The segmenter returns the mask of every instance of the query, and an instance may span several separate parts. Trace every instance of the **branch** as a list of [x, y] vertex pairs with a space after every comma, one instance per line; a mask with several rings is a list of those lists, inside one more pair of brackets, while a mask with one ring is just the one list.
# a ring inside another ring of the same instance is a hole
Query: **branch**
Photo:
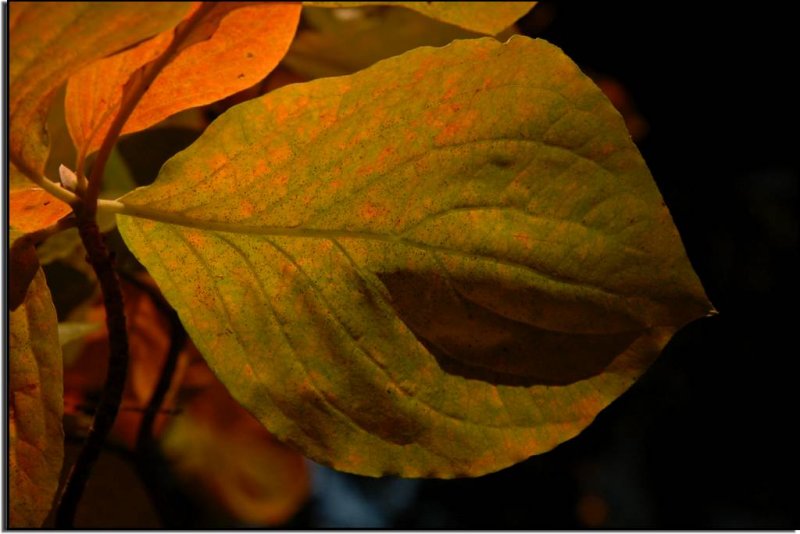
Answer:
[[112, 150], [126, 122], [154, 80], [180, 49], [186, 39], [199, 23], [214, 6], [213, 2], [204, 2], [190, 18], [176, 27], [172, 41], [160, 56], [137, 71], [133, 73], [127, 85], [123, 90], [123, 95], [119, 109], [102, 142], [88, 178], [88, 185], [85, 197], [86, 203], [90, 210], [94, 210], [99, 196], [105, 167]]
[[108, 369], [105, 386], [96, 411], [86, 442], [68, 476], [56, 510], [56, 528], [71, 528], [78, 505], [92, 468], [100, 453], [106, 438], [112, 427], [120, 406], [127, 373], [128, 359], [128, 341], [123, 298], [118, 279], [113, 268], [113, 261], [106, 247], [94, 217], [94, 212], [85, 211], [80, 205], [74, 208], [77, 217], [79, 234], [87, 252], [87, 260], [95, 271], [103, 293], [110, 349]]
[[[169, 62], [196, 26], [214, 6], [213, 2], [204, 4], [187, 20], [176, 27], [172, 42], [160, 56], [132, 75], [124, 90], [120, 107], [102, 143], [90, 174], [87, 189], [78, 193], [79, 200], [72, 204], [77, 220], [79, 233], [87, 253], [87, 260], [92, 266], [98, 278], [104, 298], [110, 349], [108, 370], [105, 386], [86, 442], [70, 472], [56, 508], [56, 528], [68, 528], [72, 526], [79, 502], [93, 466], [112, 427], [120, 406], [127, 372], [128, 360], [128, 341], [122, 293], [112, 260], [101, 235], [96, 220], [97, 204], [106, 163], [125, 123], [155, 78]], [[37, 181], [38, 174], [22, 169], [32, 180]]]
[[135, 452], [139, 458], [146, 458], [154, 443], [153, 426], [157, 415], [165, 412], [161, 407], [170, 388], [181, 352], [186, 344], [188, 336], [176, 312], [164, 299], [158, 291], [129, 273], [121, 271], [119, 276], [149, 295], [153, 302], [167, 317], [170, 323], [171, 334], [168, 352], [156, 386], [146, 408], [138, 432], [135, 447]]
[[68, 190], [53, 182], [47, 178], [36, 172], [16, 159], [12, 154], [11, 159], [12, 164], [21, 172], [27, 176], [34, 183], [58, 199], [72, 206], [76, 205], [79, 200], [78, 197]]

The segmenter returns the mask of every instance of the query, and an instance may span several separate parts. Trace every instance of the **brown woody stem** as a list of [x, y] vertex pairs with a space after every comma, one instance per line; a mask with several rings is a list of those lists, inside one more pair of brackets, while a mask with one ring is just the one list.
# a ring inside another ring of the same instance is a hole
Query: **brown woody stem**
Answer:
[[119, 282], [113, 267], [113, 260], [107, 249], [94, 217], [94, 212], [90, 213], [77, 206], [75, 210], [77, 218], [79, 234], [87, 251], [87, 260], [95, 271], [102, 291], [106, 313], [106, 322], [109, 335], [109, 363], [105, 386], [84, 446], [70, 472], [56, 509], [56, 528], [71, 528], [79, 502], [93, 466], [101, 451], [106, 438], [112, 427], [120, 406], [127, 373], [128, 359], [128, 341], [123, 298]]
[[152, 395], [145, 409], [137, 435], [135, 451], [139, 458], [147, 458], [152, 446], [155, 442], [153, 428], [157, 414], [171, 413], [162, 409], [163, 402], [171, 386], [181, 351], [187, 343], [188, 336], [174, 309], [166, 302], [158, 291], [134, 276], [125, 272], [119, 273], [125, 280], [144, 292], [148, 295], [159, 310], [166, 315], [170, 323], [171, 334], [168, 352], [157, 383]]
[[[108, 372], [105, 386], [84, 446], [70, 472], [56, 508], [56, 528], [71, 528], [79, 502], [93, 466], [101, 451], [106, 438], [112, 427], [120, 406], [126, 378], [128, 362], [128, 341], [123, 299], [119, 281], [113, 267], [113, 260], [106, 247], [96, 221], [97, 205], [106, 163], [124, 125], [155, 78], [173, 58], [192, 31], [213, 7], [213, 3], [204, 3], [191, 17], [176, 27], [172, 41], [166, 50], [156, 59], [131, 76], [130, 85], [125, 88], [120, 107], [101, 145], [89, 176], [87, 190], [78, 192], [79, 201], [72, 204], [77, 220], [78, 230], [87, 253], [87, 261], [92, 265], [100, 284], [104, 299], [110, 347]], [[26, 173], [33, 179], [39, 177], [34, 173]]]
[[105, 166], [113, 148], [126, 122], [154, 80], [163, 69], [175, 56], [186, 39], [197, 25], [213, 7], [214, 3], [204, 2], [191, 17], [176, 27], [172, 41], [162, 54], [132, 75], [131, 80], [132, 85], [123, 89], [123, 97], [118, 111], [107, 132], [99, 149], [90, 174], [88, 178], [88, 185], [85, 197], [86, 204], [92, 212], [96, 209], [96, 204], [100, 191]]

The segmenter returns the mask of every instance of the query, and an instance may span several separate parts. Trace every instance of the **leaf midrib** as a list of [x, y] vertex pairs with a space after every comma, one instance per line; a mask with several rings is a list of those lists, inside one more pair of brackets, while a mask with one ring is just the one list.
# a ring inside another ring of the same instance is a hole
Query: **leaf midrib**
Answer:
[[301, 226], [293, 227], [282, 227], [259, 225], [243, 225], [237, 222], [217, 221], [201, 221], [173, 213], [137, 206], [125, 205], [118, 215], [126, 215], [147, 220], [206, 231], [279, 237], [334, 240], [339, 239], [356, 239], [382, 242], [397, 245], [401, 245], [432, 253], [441, 253], [454, 255], [464, 258], [490, 261], [497, 264], [520, 269], [552, 283], [567, 285], [597, 292], [607, 297], [620, 298], [634, 297], [634, 295], [612, 291], [599, 285], [594, 285], [555, 273], [544, 271], [522, 263], [478, 252], [468, 252], [440, 245], [434, 245], [412, 240], [400, 235], [366, 231], [306, 228]]

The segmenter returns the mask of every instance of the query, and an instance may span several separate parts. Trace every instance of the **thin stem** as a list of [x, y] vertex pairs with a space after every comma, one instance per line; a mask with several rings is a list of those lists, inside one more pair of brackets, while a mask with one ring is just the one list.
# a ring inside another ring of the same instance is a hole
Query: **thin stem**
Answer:
[[[118, 279], [113, 267], [113, 261], [106, 247], [96, 221], [98, 199], [106, 163], [125, 123], [157, 75], [169, 62], [200, 20], [206, 15], [213, 5], [204, 3], [188, 20], [176, 27], [172, 42], [161, 55], [131, 77], [131, 86], [126, 87], [119, 109], [102, 143], [88, 180], [88, 187], [72, 205], [78, 222], [78, 230], [87, 253], [87, 260], [92, 266], [100, 283], [106, 310], [106, 319], [109, 336], [109, 363], [105, 386], [85, 444], [70, 472], [56, 508], [56, 528], [71, 528], [86, 483], [119, 410], [127, 373], [128, 359], [128, 341], [123, 298]], [[26, 172], [37, 184], [38, 174]], [[42, 187], [49, 190], [42, 182]]]
[[12, 157], [12, 161], [18, 169], [26, 175], [30, 180], [55, 197], [64, 202], [72, 206], [76, 205], [79, 201], [78, 197], [68, 190], [63, 188], [59, 185], [24, 165], [18, 164]]
[[157, 291], [127, 272], [119, 272], [125, 280], [148, 294], [160, 311], [166, 315], [170, 323], [171, 332], [169, 349], [156, 386], [144, 412], [137, 436], [135, 450], [139, 457], [146, 457], [155, 442], [153, 428], [157, 415], [166, 412], [162, 409], [162, 405], [171, 386], [177, 366], [181, 352], [186, 344], [188, 336], [176, 312], [163, 298]]
[[135, 451], [140, 454], [151, 447], [155, 441], [153, 430], [154, 423], [157, 415], [164, 412], [161, 407], [167, 394], [170, 389], [181, 351], [185, 345], [187, 339], [187, 335], [184, 329], [180, 328], [173, 332], [170, 347], [156, 387], [148, 404], [145, 409], [137, 436]]
[[123, 96], [119, 109], [107, 132], [99, 149], [90, 174], [88, 178], [88, 185], [85, 197], [86, 203], [90, 210], [94, 210], [99, 195], [105, 166], [113, 148], [126, 122], [156, 77], [174, 57], [187, 37], [214, 6], [213, 3], [204, 3], [188, 20], [176, 27], [172, 41], [160, 56], [132, 75], [132, 85], [124, 89]]
[[106, 322], [109, 335], [109, 362], [105, 385], [86, 442], [68, 476], [56, 510], [56, 528], [71, 528], [79, 502], [93, 466], [101, 451], [106, 438], [112, 427], [120, 406], [127, 373], [128, 361], [128, 340], [123, 298], [119, 282], [113, 267], [113, 261], [107, 249], [94, 217], [94, 212], [85, 210], [80, 205], [73, 208], [77, 218], [79, 234], [87, 252], [87, 260], [95, 271], [103, 294], [106, 313]]

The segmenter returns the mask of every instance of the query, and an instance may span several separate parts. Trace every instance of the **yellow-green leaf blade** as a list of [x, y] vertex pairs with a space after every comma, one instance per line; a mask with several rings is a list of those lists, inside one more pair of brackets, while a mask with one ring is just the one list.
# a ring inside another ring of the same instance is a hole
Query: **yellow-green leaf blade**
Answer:
[[457, 41], [442, 49], [420, 48], [350, 76], [291, 86], [232, 109], [211, 125], [195, 144], [166, 163], [154, 185], [125, 195], [120, 201], [141, 218], [119, 217], [122, 236], [157, 281], [206, 359], [231, 393], [275, 434], [319, 461], [356, 473], [446, 477], [483, 474], [545, 451], [576, 434], [643, 372], [677, 328], [710, 309], [651, 176], [612, 105], [560, 50], [544, 42], [515, 37], [504, 45], [490, 39]]
[[421, 13], [429, 17], [473, 31], [493, 36], [507, 28], [527, 13], [535, 6], [536, 2], [323, 2], [308, 2], [304, 5], [332, 8], [355, 7], [374, 5], [386, 5], [401, 6]]
[[188, 4], [177, 2], [152, 3], [144, 2], [14, 2], [9, 7], [9, 153], [11, 161], [25, 171], [41, 173], [48, 156], [48, 140], [45, 124], [50, 103], [57, 88], [81, 67], [174, 25], [189, 8]]
[[58, 337], [56, 313], [43, 272], [40, 268], [34, 277], [22, 306], [9, 314], [9, 427], [9, 525], [13, 528], [39, 528], [49, 513], [57, 488], [64, 455], [64, 439], [62, 425], [63, 401], [63, 381], [62, 360]]

